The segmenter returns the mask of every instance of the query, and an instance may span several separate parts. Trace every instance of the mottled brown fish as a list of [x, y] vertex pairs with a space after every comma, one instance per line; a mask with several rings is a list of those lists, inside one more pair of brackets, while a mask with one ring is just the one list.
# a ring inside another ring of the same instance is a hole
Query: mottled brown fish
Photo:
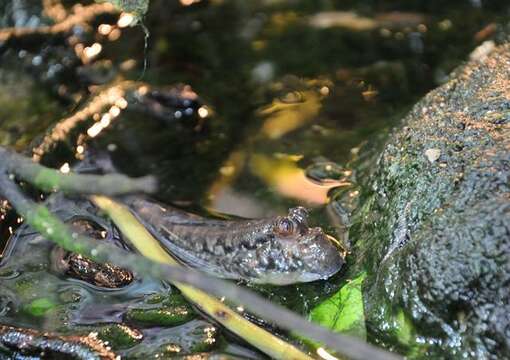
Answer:
[[274, 218], [250, 220], [223, 220], [209, 219], [185, 212], [142, 197], [130, 197], [124, 201], [135, 214], [170, 253], [186, 264], [213, 275], [230, 279], [242, 279], [250, 282], [283, 285], [301, 282], [307, 282], [328, 278], [339, 271], [344, 261], [339, 249], [319, 227], [309, 228], [308, 223], [308, 213], [304, 207], [291, 208], [287, 216], [279, 216]]

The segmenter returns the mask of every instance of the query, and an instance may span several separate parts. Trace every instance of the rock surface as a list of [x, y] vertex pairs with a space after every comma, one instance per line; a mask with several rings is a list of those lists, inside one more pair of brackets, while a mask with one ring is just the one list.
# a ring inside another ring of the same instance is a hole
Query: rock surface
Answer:
[[471, 62], [454, 73], [450, 81], [427, 95], [406, 117], [403, 124], [390, 138], [360, 199], [361, 205], [353, 216], [350, 232], [359, 269], [367, 270], [369, 275], [365, 284], [365, 308], [369, 330], [378, 337], [386, 337], [388, 346], [402, 345], [401, 351], [414, 358], [437, 356], [449, 358], [510, 358], [510, 43], [498, 47], [484, 59]]

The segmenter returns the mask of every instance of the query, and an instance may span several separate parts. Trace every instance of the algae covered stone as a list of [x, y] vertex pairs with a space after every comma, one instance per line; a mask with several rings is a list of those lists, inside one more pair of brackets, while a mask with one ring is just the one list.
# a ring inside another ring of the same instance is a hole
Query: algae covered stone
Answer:
[[437, 356], [449, 358], [510, 358], [510, 202], [510, 44], [503, 44], [482, 60], [473, 61], [456, 71], [449, 82], [430, 93], [416, 105], [389, 139], [360, 196], [360, 205], [352, 218], [350, 233], [357, 259], [356, 271], [367, 270], [367, 276], [363, 289], [368, 332], [390, 346], [401, 346], [404, 353], [414, 358]]

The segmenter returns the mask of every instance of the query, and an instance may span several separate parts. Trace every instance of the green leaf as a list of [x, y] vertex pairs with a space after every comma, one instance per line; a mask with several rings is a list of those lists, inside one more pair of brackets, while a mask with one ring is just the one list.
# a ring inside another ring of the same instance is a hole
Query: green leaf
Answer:
[[415, 333], [413, 325], [411, 321], [401, 309], [397, 314], [396, 319], [396, 334], [398, 338], [399, 342], [405, 345], [411, 345], [415, 337]]
[[314, 322], [318, 323], [334, 331], [361, 338], [366, 340], [366, 334], [365, 319], [363, 301], [361, 286], [366, 276], [365, 271], [352, 280], [348, 282], [336, 293], [313, 309], [310, 314], [310, 319]]

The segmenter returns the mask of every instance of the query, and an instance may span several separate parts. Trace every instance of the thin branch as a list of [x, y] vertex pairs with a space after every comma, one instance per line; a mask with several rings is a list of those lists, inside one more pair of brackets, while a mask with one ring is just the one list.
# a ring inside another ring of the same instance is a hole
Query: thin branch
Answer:
[[28, 224], [47, 238], [52, 240], [60, 246], [69, 251], [76, 252], [100, 262], [109, 262], [129, 269], [138, 273], [164, 280], [185, 283], [203, 291], [219, 297], [225, 297], [240, 304], [253, 313], [263, 319], [280, 327], [322, 343], [330, 349], [353, 359], [393, 360], [400, 359], [400, 357], [355, 338], [334, 333], [327, 329], [306, 320], [294, 313], [280, 306], [272, 304], [258, 295], [234, 285], [226, 281], [211, 277], [190, 269], [156, 263], [142, 256], [131, 253], [109, 244], [82, 236], [72, 236], [70, 231], [65, 224], [49, 212], [45, 206], [39, 205], [24, 197], [14, 182], [7, 177], [0, 175], [0, 193], [9, 201]]
[[111, 111], [114, 107], [118, 110], [124, 110], [127, 106], [127, 102], [126, 97], [129, 92], [137, 90], [146, 86], [142, 83], [137, 83], [132, 81], [124, 80], [111, 85], [104, 87], [87, 102], [85, 106], [68, 117], [61, 119], [44, 137], [38, 146], [32, 149], [34, 161], [39, 162], [42, 156], [52, 150], [58, 142], [63, 141], [69, 138], [69, 134], [78, 126], [93, 117], [93, 115], [103, 113], [104, 109], [109, 106]]
[[19, 38], [32, 35], [39, 35], [58, 34], [68, 32], [76, 25], [88, 26], [88, 22], [96, 18], [98, 15], [106, 13], [114, 13], [118, 12], [112, 4], [108, 3], [104, 3], [102, 4], [92, 4], [88, 6], [75, 6], [72, 14], [66, 16], [64, 20], [53, 25], [42, 26], [34, 28], [28, 27], [5, 28], [0, 30], [0, 42], [6, 41], [12, 38]]
[[65, 174], [57, 170], [51, 169], [35, 163], [30, 160], [10, 150], [0, 147], [0, 159], [2, 159], [2, 165], [6, 171], [14, 174], [19, 178], [35, 186], [42, 191], [62, 191], [66, 193], [93, 194], [101, 194], [109, 196], [113, 196], [130, 193], [141, 192], [151, 193], [157, 191], [157, 186], [155, 178], [151, 176], [147, 176], [135, 179], [119, 174], [97, 175], [88, 175], [69, 173]]
[[42, 2], [43, 10], [44, 14], [56, 22], [61, 22], [68, 16], [68, 12], [67, 11], [60, 0], [43, 0]]

